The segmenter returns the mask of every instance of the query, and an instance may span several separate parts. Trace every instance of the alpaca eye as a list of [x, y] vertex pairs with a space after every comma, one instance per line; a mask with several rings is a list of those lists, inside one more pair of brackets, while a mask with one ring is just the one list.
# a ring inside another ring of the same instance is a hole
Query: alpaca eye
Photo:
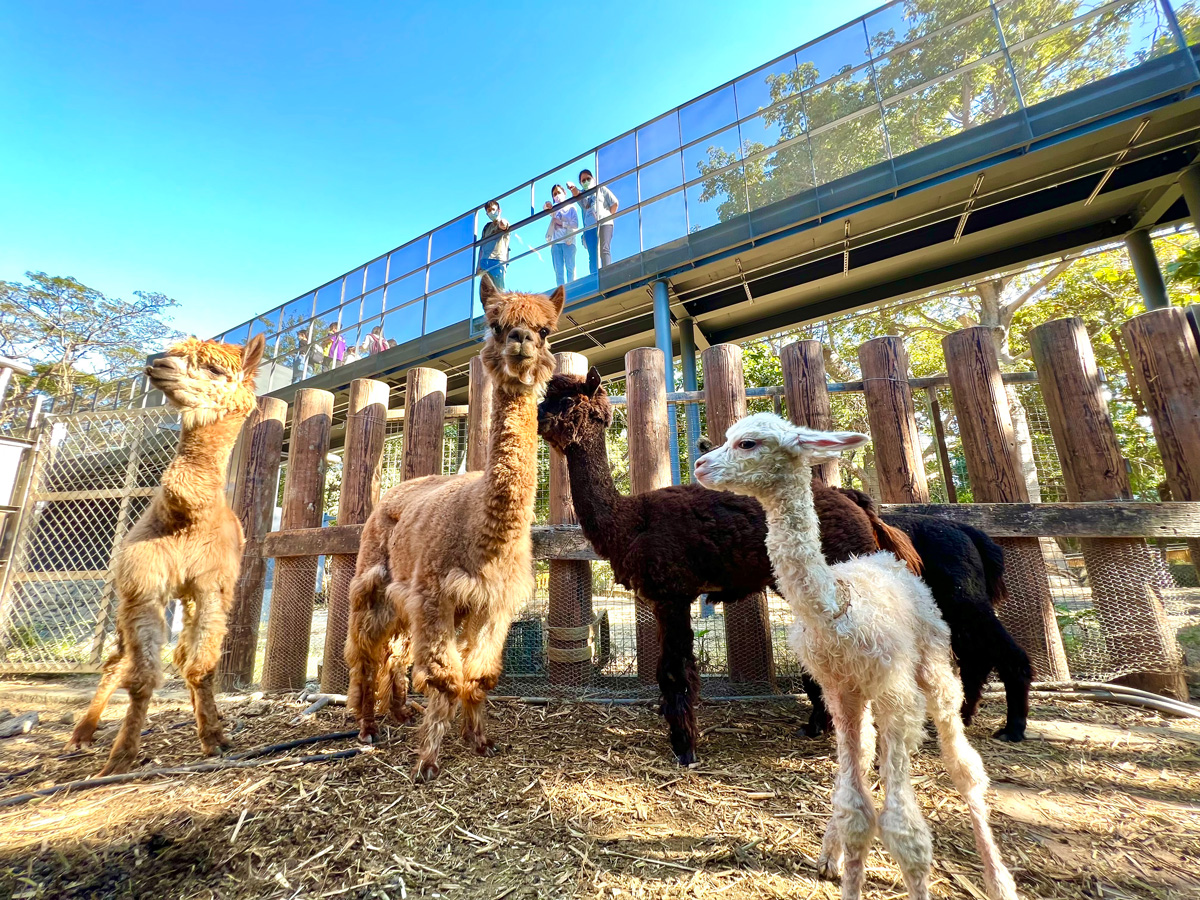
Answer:
[[540, 336], [544, 339], [550, 334], [549, 328], [542, 327], [539, 331]]
[[501, 335], [502, 331], [501, 325], [495, 322], [492, 326], [492, 330], [494, 334], [498, 337]]
[[738, 445], [739, 449], [745, 450], [749, 450], [754, 449], [757, 445], [756, 441], [747, 439], [740, 441]]

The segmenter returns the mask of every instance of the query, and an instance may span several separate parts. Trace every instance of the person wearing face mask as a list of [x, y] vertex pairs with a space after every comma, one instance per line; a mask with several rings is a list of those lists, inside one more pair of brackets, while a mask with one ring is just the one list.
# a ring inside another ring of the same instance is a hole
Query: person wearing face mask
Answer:
[[[611, 244], [613, 229], [611, 218], [617, 211], [619, 203], [616, 197], [610, 189], [604, 186], [596, 187], [594, 176], [589, 169], [582, 169], [579, 174], [580, 184], [585, 195], [580, 202], [584, 213], [584, 225], [583, 242], [588, 255], [589, 274], [594, 274], [599, 266], [608, 266], [611, 262]], [[572, 192], [576, 197], [581, 194], [580, 189], [572, 186]]]
[[488, 273], [495, 286], [501, 290], [506, 290], [505, 275], [509, 258], [509, 243], [510, 239], [509, 224], [500, 214], [500, 205], [495, 199], [485, 204], [484, 210], [489, 220], [484, 226], [481, 236], [478, 273]]
[[552, 241], [552, 256], [557, 285], [563, 285], [575, 279], [575, 263], [576, 253], [575, 234], [579, 228], [578, 212], [574, 204], [564, 205], [567, 198], [567, 192], [561, 185], [555, 184], [551, 190], [552, 201], [547, 201], [544, 206], [545, 210], [556, 209], [547, 226], [546, 241]]

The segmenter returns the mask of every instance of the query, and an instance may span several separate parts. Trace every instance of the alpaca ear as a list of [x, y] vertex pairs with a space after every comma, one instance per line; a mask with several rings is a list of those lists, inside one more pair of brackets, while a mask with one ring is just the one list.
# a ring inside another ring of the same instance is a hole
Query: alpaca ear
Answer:
[[697, 449], [700, 454], [705, 454], [709, 452], [713, 449], [713, 443], [708, 437], [700, 436], [697, 441]]
[[585, 386], [588, 397], [595, 397], [598, 391], [601, 387], [601, 377], [597, 368], [593, 366], [589, 370]]
[[794, 433], [787, 438], [785, 445], [805, 452], [813, 459], [832, 459], [838, 457], [841, 453], [857, 449], [870, 441], [870, 436], [855, 432], [830, 432], [802, 431]]
[[497, 288], [489, 275], [485, 273], [481, 276], [480, 283], [480, 298], [482, 307], [486, 315], [490, 316], [494, 307], [497, 305], [503, 296], [503, 293]]
[[559, 285], [553, 293], [548, 298], [550, 302], [554, 307], [556, 320], [561, 313], [565, 303], [565, 286]]
[[257, 334], [243, 347], [242, 360], [242, 372], [249, 374], [256, 372], [264, 354], [265, 348], [265, 338], [264, 334]]

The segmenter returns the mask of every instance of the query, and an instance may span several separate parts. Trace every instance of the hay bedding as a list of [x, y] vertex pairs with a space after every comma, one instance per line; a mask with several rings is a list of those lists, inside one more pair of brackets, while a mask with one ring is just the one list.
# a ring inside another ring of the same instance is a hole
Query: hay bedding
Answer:
[[[805, 711], [782, 704], [711, 704], [701, 709], [702, 766], [689, 772], [670, 764], [662, 722], [648, 707], [534, 706], [504, 700], [493, 704], [493, 734], [504, 752], [482, 761], [449, 740], [442, 778], [430, 786], [414, 787], [407, 776], [413, 760], [411, 729], [391, 729], [382, 748], [347, 760], [300, 766], [283, 763], [129, 784], [52, 797], [0, 812], [0, 898], [35, 898], [401, 898], [817, 898], [838, 896], [836, 886], [816, 880], [813, 865], [830, 802], [833, 744], [795, 737]], [[1200, 896], [1200, 729], [1136, 711], [1051, 701], [1036, 704], [1031, 728], [1049, 738], [1012, 746], [988, 741], [1002, 705], [992, 702], [970, 733], [993, 777], [997, 836], [1024, 895], [1041, 898], [1179, 898]], [[934, 896], [983, 898], [967, 817], [929, 743], [915, 762], [918, 792], [935, 834]], [[67, 717], [51, 712], [31, 734], [0, 743], [0, 796], [94, 774], [102, 756], [57, 757], [70, 729]], [[292, 698], [222, 706], [239, 750], [344, 729], [344, 710], [330, 706], [306, 721], [296, 721], [303, 706]], [[188, 709], [157, 709], [142, 748], [151, 766], [180, 765], [200, 759]], [[877, 848], [871, 856], [867, 896], [883, 899], [905, 894], [897, 867]], [[100, 753], [106, 753], [115, 729], [100, 734]], [[342, 749], [345, 741], [312, 749]]]

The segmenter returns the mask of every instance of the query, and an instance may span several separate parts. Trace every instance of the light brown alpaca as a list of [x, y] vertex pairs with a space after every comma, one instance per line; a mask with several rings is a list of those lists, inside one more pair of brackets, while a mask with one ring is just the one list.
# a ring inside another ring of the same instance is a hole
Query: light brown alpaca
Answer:
[[102, 775], [126, 772], [135, 763], [151, 695], [161, 680], [161, 648], [168, 634], [165, 612], [169, 600], [177, 597], [183, 602], [184, 622], [173, 662], [189, 685], [202, 751], [211, 756], [227, 746], [215, 704], [212, 686], [244, 545], [240, 522], [224, 501], [227, 463], [244, 421], [255, 406], [254, 376], [263, 355], [264, 338], [257, 335], [244, 347], [191, 338], [179, 343], [145, 370], [151, 382], [182, 413], [179, 447], [148, 507], [121, 544], [112, 565], [117, 595], [117, 649], [107, 661], [96, 695], [67, 744], [68, 751], [89, 745], [113, 690], [124, 685], [130, 696], [129, 708]]
[[488, 463], [485, 472], [418, 478], [393, 488], [381, 500], [364, 527], [350, 598], [351, 610], [345, 654], [350, 673], [349, 705], [358, 716], [361, 741], [372, 742], [379, 732], [375, 719], [377, 678], [393, 637], [399, 647], [390, 661], [390, 709], [399, 720], [410, 718], [403, 667], [411, 658], [413, 687], [426, 693], [427, 705], [420, 727], [416, 779], [426, 781], [437, 777], [440, 745], [460, 700], [463, 707], [462, 737], [481, 755], [492, 755], [495, 747], [486, 735], [484, 701], [501, 674], [503, 647], [514, 609], [532, 595], [531, 529], [536, 489], [537, 400], [555, 365], [547, 338], [555, 329], [565, 296], [561, 286], [550, 296], [499, 291], [485, 274], [479, 292], [489, 328], [481, 356], [492, 380], [493, 402]]

